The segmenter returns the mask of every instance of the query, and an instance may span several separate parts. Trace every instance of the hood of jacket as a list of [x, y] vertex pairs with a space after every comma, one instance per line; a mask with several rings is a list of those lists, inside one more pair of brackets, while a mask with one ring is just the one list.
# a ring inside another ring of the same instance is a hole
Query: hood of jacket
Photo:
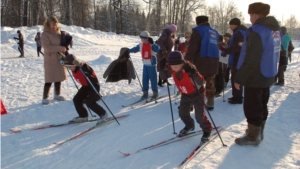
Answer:
[[280, 29], [280, 27], [278, 21], [272, 16], [267, 16], [269, 17], [265, 17], [257, 19], [255, 23], [253, 24], [260, 24], [265, 26], [269, 28], [274, 31], [279, 31]]

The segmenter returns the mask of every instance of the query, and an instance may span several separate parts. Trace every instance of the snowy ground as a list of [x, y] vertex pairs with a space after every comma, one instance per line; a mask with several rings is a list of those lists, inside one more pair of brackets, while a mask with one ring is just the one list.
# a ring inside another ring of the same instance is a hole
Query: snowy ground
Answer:
[[[25, 169], [54, 168], [59, 169], [72, 168], [135, 169], [166, 169], [175, 168], [199, 143], [201, 135], [127, 157], [122, 156], [118, 151], [131, 152], [154, 144], [163, 140], [174, 136], [173, 132], [169, 102], [165, 98], [165, 102], [136, 109], [122, 108], [121, 105], [135, 101], [141, 96], [141, 87], [136, 79], [130, 85], [126, 80], [115, 83], [106, 83], [102, 76], [109, 64], [118, 57], [120, 47], [132, 47], [140, 41], [138, 37], [122, 35], [117, 35], [74, 26], [70, 27], [62, 25], [62, 29], [70, 32], [74, 38], [74, 47], [69, 51], [81, 60], [87, 61], [94, 68], [101, 83], [101, 94], [104, 95], [103, 99], [115, 115], [131, 114], [129, 117], [119, 120], [120, 126], [116, 123], [109, 124], [61, 146], [53, 146], [54, 142], [60, 141], [92, 126], [96, 122], [48, 129], [37, 131], [29, 131], [25, 129], [41, 125], [66, 122], [77, 115], [73, 104], [72, 99], [77, 90], [70, 78], [62, 84], [62, 93], [68, 101], [60, 102], [51, 100], [51, 104], [46, 106], [41, 104], [44, 81], [43, 57], [36, 58], [34, 37], [37, 31], [42, 31], [42, 26], [15, 28], [1, 27], [1, 97], [9, 114], [1, 116], [1, 169]], [[224, 101], [222, 97], [215, 99], [215, 110], [210, 113], [216, 125], [221, 126], [226, 129], [221, 135], [224, 142], [228, 147], [223, 147], [218, 137], [211, 143], [186, 166], [186, 168], [217, 168], [224, 169], [241, 168], [248, 169], [285, 168], [300, 169], [300, 126], [299, 122], [300, 116], [300, 41], [294, 41], [295, 49], [293, 56], [293, 62], [289, 64], [286, 73], [286, 83], [284, 87], [272, 86], [269, 104], [269, 118], [266, 125], [264, 141], [257, 147], [242, 147], [234, 144], [234, 139], [243, 135], [247, 124], [244, 117], [242, 105], [230, 105]], [[22, 31], [25, 39], [25, 59], [18, 59], [17, 45], [13, 38], [16, 34], [18, 28]], [[173, 107], [176, 133], [184, 126], [178, 116], [177, 105], [172, 102]], [[134, 64], [140, 78], [142, 71], [142, 63], [139, 54], [131, 54]], [[25, 130], [20, 133], [10, 133], [9, 129], [16, 127]], [[167, 94], [167, 87], [159, 88], [159, 95]], [[225, 93], [225, 100], [232, 95], [229, 87]], [[172, 95], [174, 92], [174, 84], [170, 87]], [[53, 95], [53, 88], [50, 94]], [[98, 102], [103, 106], [103, 102]]]

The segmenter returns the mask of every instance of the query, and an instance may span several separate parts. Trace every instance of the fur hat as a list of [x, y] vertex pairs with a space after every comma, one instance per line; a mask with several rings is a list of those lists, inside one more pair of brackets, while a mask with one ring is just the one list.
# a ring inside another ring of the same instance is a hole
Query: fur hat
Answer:
[[197, 16], [196, 19], [196, 24], [198, 25], [205, 22], [208, 22], [209, 20], [208, 16], [200, 15], [202, 16]]
[[182, 56], [181, 52], [177, 51], [175, 51], [171, 52], [168, 56], [168, 64], [171, 65], [176, 65], [180, 64], [184, 62], [183, 56]]
[[237, 26], [241, 25], [241, 23], [240, 19], [236, 18], [234, 18], [230, 20], [229, 25], [239, 25]]
[[170, 24], [167, 28], [173, 32], [176, 32], [177, 30], [177, 26], [173, 24]]
[[151, 34], [147, 31], [144, 31], [140, 33], [140, 38], [147, 39], [148, 39], [148, 38], [150, 35]]
[[269, 14], [270, 10], [270, 6], [271, 5], [267, 4], [261, 2], [258, 2], [250, 4], [248, 10], [248, 14], [260, 14], [266, 16]]

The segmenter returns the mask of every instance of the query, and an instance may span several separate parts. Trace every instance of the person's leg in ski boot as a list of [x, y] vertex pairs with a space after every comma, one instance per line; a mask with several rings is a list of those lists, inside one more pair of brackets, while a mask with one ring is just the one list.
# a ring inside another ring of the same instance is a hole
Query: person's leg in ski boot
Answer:
[[203, 87], [201, 87], [199, 91], [200, 91], [201, 95], [201, 96], [198, 95], [197, 97], [193, 98], [193, 103], [195, 110], [195, 116], [196, 120], [200, 126], [203, 131], [203, 134], [200, 141], [202, 143], [204, 143], [210, 140], [212, 127], [210, 122], [205, 114], [203, 102], [204, 97], [203, 96], [205, 91]]
[[79, 122], [83, 122], [88, 121], [88, 113], [83, 103], [88, 99], [86, 99], [89, 93], [89, 89], [88, 87], [84, 87], [82, 86], [78, 91], [74, 97], [73, 100], [74, 105], [77, 112], [79, 116], [74, 118], [75, 119], [70, 120], [69, 123]]
[[188, 96], [184, 95], [181, 95], [181, 98], [179, 110], [179, 115], [181, 119], [185, 125], [185, 127], [180, 131], [178, 136], [181, 137], [186, 135], [190, 132], [194, 130], [195, 128], [194, 120], [191, 118], [190, 113], [190, 108], [192, 105], [192, 104]]
[[150, 100], [153, 101], [153, 100], [157, 100], [158, 96], [158, 92], [157, 79], [156, 67], [157, 66], [153, 65], [149, 68], [147, 69], [149, 69], [148, 72], [151, 85], [151, 87], [153, 94]]
[[149, 83], [149, 79], [150, 77], [148, 73], [148, 69], [147, 66], [143, 65], [143, 69], [142, 82], [142, 86], [143, 94], [141, 98], [141, 100], [146, 100], [148, 97]]
[[[99, 98], [100, 97], [99, 94], [95, 93], [95, 91], [90, 89], [88, 92], [88, 97], [86, 99], [86, 104], [88, 108], [89, 108], [99, 116], [99, 117], [98, 121], [96, 125], [98, 125], [102, 123], [107, 117], [108, 116], [106, 112], [97, 102], [97, 101]], [[100, 88], [100, 87], [96, 85], [95, 84], [95, 88], [96, 88], [98, 92]]]

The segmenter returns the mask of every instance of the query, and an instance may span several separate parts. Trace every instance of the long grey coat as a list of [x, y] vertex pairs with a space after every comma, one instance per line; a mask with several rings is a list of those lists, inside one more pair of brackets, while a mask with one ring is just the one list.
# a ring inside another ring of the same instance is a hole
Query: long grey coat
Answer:
[[67, 79], [66, 70], [59, 62], [57, 58], [56, 53], [61, 51], [63, 47], [61, 46], [60, 45], [61, 38], [60, 34], [56, 34], [56, 33], [46, 30], [42, 33], [41, 38], [41, 42], [42, 46], [44, 49], [44, 62], [45, 78], [45, 82], [48, 83], [57, 82], [61, 82]]

